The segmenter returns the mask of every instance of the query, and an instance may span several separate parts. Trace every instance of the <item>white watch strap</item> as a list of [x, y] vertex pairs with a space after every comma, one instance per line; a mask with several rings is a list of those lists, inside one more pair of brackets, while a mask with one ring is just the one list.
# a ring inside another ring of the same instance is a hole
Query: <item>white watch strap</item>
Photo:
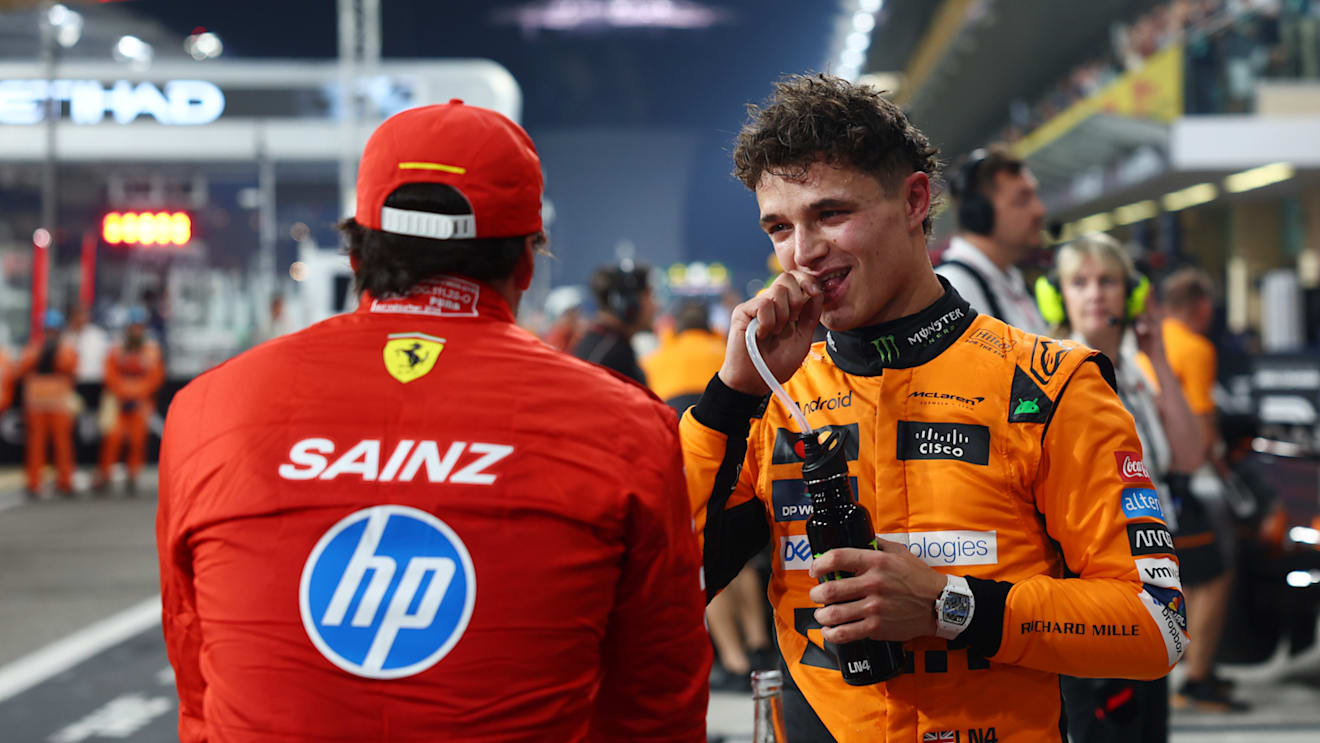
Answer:
[[[953, 640], [969, 626], [974, 614], [975, 600], [965, 577], [947, 574], [945, 586], [935, 604], [937, 626], [936, 635], [942, 639]], [[948, 611], [955, 604], [965, 604], [965, 616], [959, 606], [957, 611]]]

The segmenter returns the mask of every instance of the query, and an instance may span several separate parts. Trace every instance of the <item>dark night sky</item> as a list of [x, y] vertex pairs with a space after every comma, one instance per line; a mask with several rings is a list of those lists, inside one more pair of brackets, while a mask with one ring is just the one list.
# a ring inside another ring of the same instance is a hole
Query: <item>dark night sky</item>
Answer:
[[[551, 232], [560, 258], [553, 274], [556, 283], [581, 281], [596, 263], [611, 260], [618, 239], [635, 241], [640, 257], [664, 265], [675, 259], [723, 260], [735, 270], [736, 286], [763, 275], [769, 245], [757, 227], [753, 197], [729, 175], [731, 141], [745, 115], [745, 103], [762, 99], [780, 74], [821, 69], [839, 9], [837, 0], [702, 0], [703, 4], [724, 12], [724, 22], [703, 30], [657, 29], [525, 33], [520, 27], [496, 20], [501, 12], [526, 3], [482, 0], [382, 0], [382, 57], [487, 57], [507, 67], [521, 86], [524, 98], [523, 123], [541, 147], [550, 194], [562, 219]], [[124, 5], [152, 16], [180, 35], [200, 25], [221, 35], [229, 58], [332, 57], [337, 53], [335, 3], [330, 0], [190, 0], [127, 0]]]
[[[505, 65], [521, 83], [527, 103], [525, 121], [529, 127], [597, 125], [650, 126], [733, 126], [741, 118], [743, 102], [764, 96], [770, 80], [780, 74], [820, 68], [825, 60], [829, 29], [838, 12], [835, 0], [703, 0], [704, 4], [726, 13], [724, 22], [703, 30], [677, 29], [523, 33], [519, 27], [496, 20], [501, 12], [526, 3], [488, 0], [382, 0], [382, 54], [386, 57], [485, 57]], [[334, 57], [337, 50], [335, 4], [329, 0], [282, 0], [260, 3], [249, 0], [129, 0], [124, 4], [153, 16], [176, 32], [186, 33], [198, 25], [217, 32], [226, 43], [226, 55], [249, 57]]]

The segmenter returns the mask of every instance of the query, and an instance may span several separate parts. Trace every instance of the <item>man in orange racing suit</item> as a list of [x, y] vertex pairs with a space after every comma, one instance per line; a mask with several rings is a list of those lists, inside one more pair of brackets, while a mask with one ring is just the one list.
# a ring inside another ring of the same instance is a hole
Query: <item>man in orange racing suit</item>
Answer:
[[[1140, 445], [1131, 419], [1114, 393], [1112, 366], [1096, 352], [1027, 333], [977, 313], [932, 271], [926, 249], [936, 151], [899, 109], [873, 89], [823, 75], [783, 79], [765, 107], [754, 110], [734, 149], [735, 173], [757, 196], [762, 224], [785, 271], [768, 290], [734, 310], [725, 363], [681, 424], [689, 493], [702, 542], [708, 597], [718, 591], [768, 539], [777, 551], [769, 593], [786, 676], [785, 711], [793, 743], [897, 741], [1038, 741], [1063, 739], [1058, 674], [1156, 679], [1175, 665], [1187, 644], [1176, 556], [1140, 461]], [[751, 365], [742, 336], [754, 317], [765, 362], [813, 427], [844, 430], [851, 479], [879, 537], [877, 550], [836, 549], [814, 558], [804, 532], [811, 504], [804, 491], [797, 427]], [[854, 687], [843, 683], [831, 646], [867, 637], [904, 643], [906, 671], [882, 684]], [[830, 330], [826, 342], [810, 343], [818, 320]], [[818, 584], [816, 578], [837, 571], [854, 576]]]
[[528, 134], [503, 115], [456, 101], [397, 113], [371, 135], [359, 169], [356, 216], [344, 225], [361, 302], [357, 311], [272, 340], [197, 378], [175, 397], [166, 422], [157, 525], [165, 637], [180, 696], [179, 730], [182, 741], [372, 741], [704, 743], [710, 649], [702, 623], [699, 556], [687, 507], [675, 415], [643, 388], [546, 346], [513, 323], [519, 300], [532, 281], [535, 247], [543, 243], [541, 165]]
[[149, 423], [155, 408], [155, 396], [164, 380], [164, 366], [158, 345], [146, 337], [146, 326], [141, 322], [132, 322], [126, 329], [123, 343], [113, 348], [107, 356], [105, 366], [105, 394], [113, 395], [114, 421], [102, 442], [98, 472], [93, 489], [102, 490], [108, 485], [112, 466], [117, 460], [126, 438], [128, 446], [126, 465], [128, 479], [126, 489], [129, 494], [137, 493], [137, 479], [144, 463]]

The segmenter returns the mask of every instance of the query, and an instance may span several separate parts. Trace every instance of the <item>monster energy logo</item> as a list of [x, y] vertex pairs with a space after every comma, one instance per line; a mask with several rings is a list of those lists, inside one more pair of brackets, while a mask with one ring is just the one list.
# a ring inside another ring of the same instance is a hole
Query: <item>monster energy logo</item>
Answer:
[[892, 335], [887, 335], [876, 338], [871, 341], [881, 359], [882, 363], [893, 363], [899, 356], [899, 350]]

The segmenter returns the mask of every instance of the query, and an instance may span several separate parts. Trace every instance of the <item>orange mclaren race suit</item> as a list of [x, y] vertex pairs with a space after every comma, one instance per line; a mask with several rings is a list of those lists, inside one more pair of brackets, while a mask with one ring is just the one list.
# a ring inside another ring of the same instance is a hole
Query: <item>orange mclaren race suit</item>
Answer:
[[646, 390], [548, 347], [516, 325], [506, 301], [490, 286], [455, 276], [428, 280], [410, 297], [363, 301], [359, 310], [272, 340], [198, 377], [175, 397], [166, 422], [157, 529], [162, 584], [163, 628], [180, 695], [179, 737], [187, 743], [302, 741], [646, 741], [704, 743], [710, 649], [703, 622], [699, 555], [685, 498], [675, 415]]
[[113, 395], [114, 415], [112, 426], [103, 439], [99, 463], [99, 478], [103, 481], [108, 480], [112, 465], [117, 461], [126, 438], [128, 445], [126, 464], [130, 485], [134, 484], [146, 458], [146, 446], [150, 420], [155, 408], [155, 397], [165, 378], [165, 370], [159, 346], [153, 341], [147, 341], [137, 348], [131, 349], [124, 344], [117, 345], [107, 356], [105, 364], [105, 394]]
[[786, 678], [784, 706], [792, 742], [1042, 741], [1062, 739], [1059, 675], [1156, 678], [1168, 673], [1188, 643], [1176, 556], [1142, 460], [1135, 427], [1113, 390], [1113, 368], [1104, 356], [1088, 349], [1033, 335], [976, 312], [941, 280], [947, 293], [921, 313], [880, 325], [830, 335], [815, 346], [785, 387], [813, 427], [845, 430], [851, 480], [880, 538], [906, 544], [911, 552], [942, 573], [966, 576], [976, 602], [971, 625], [952, 642], [925, 636], [904, 644], [907, 671], [880, 685], [847, 686], [813, 616], [811, 560], [805, 529], [811, 508], [801, 478], [802, 458], [793, 421], [778, 402], [733, 391], [715, 377], [681, 424], [688, 484], [703, 550], [708, 597], [721, 588], [768, 539], [776, 551], [769, 591]]

